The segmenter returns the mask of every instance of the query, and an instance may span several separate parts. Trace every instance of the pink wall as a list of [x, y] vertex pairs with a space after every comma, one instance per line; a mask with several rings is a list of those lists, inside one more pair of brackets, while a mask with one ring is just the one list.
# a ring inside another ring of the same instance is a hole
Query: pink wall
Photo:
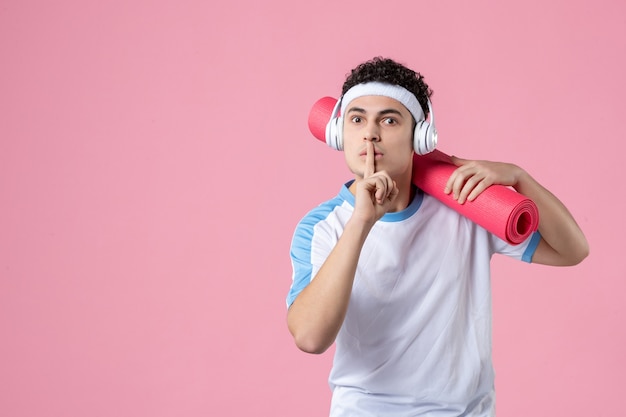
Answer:
[[346, 71], [374, 55], [390, 56], [423, 72], [432, 87], [442, 150], [465, 157], [504, 160], [522, 165], [566, 202], [589, 237], [592, 254], [581, 266], [564, 269], [530, 266], [499, 258], [494, 261], [495, 356], [500, 416], [593, 416], [622, 414], [626, 357], [626, 258], [620, 238], [624, 233], [623, 160], [625, 136], [623, 99], [626, 95], [626, 3], [608, 0], [499, 2], [485, 0], [387, 3], [360, 1], [273, 2], [2, 0], [0, 6], [0, 416], [323, 416], [330, 400], [326, 379], [332, 355], [309, 356], [296, 350], [286, 329], [284, 299], [290, 283], [289, 245], [294, 225], [307, 209], [333, 195], [348, 174], [340, 155], [312, 138], [306, 124], [309, 108], [321, 95], [337, 95]]

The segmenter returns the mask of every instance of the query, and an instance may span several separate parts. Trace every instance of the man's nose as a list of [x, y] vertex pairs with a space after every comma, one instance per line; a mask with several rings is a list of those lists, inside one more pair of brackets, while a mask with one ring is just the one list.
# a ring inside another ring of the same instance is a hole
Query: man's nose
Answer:
[[376, 142], [380, 140], [380, 133], [377, 124], [368, 124], [367, 128], [365, 130], [363, 139], [366, 140]]

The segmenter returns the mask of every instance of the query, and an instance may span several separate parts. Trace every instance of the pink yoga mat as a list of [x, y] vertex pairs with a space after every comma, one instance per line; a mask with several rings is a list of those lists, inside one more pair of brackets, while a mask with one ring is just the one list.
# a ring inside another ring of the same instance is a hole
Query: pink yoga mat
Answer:
[[[473, 201], [460, 204], [455, 201], [452, 196], [444, 193], [445, 184], [456, 167], [450, 160], [449, 155], [437, 150], [429, 154], [421, 156], [414, 155], [413, 183], [425, 192], [431, 195], [449, 207], [478, 224], [502, 239], [512, 244], [518, 244], [524, 241], [531, 233], [537, 229], [539, 217], [538, 209], [533, 201], [508, 187], [498, 185], [494, 185], [485, 190]], [[320, 141], [325, 142], [325, 128], [337, 100], [331, 97], [324, 97], [317, 101], [313, 106], [310, 112], [308, 122], [311, 133]]]

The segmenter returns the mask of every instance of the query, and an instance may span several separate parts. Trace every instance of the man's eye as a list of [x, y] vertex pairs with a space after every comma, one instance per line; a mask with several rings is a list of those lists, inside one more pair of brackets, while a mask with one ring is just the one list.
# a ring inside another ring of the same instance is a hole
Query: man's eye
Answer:
[[355, 123], [360, 123], [362, 119], [360, 118], [362, 117], [357, 116], [353, 116], [351, 119], [352, 122]]
[[387, 118], [385, 119], [384, 119], [383, 123], [388, 124], [386, 125], [391, 125], [396, 123], [396, 120], [392, 118]]

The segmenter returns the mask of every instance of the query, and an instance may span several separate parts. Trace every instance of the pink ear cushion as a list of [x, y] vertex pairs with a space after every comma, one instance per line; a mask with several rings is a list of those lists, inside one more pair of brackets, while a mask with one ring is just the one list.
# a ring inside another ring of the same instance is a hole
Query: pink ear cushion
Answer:
[[[468, 218], [502, 239], [512, 244], [518, 244], [522, 242], [533, 232], [537, 229], [539, 218], [538, 209], [533, 201], [509, 188], [498, 185], [491, 186], [473, 201], [459, 204], [449, 195], [443, 192], [447, 180], [456, 168], [445, 153], [435, 150], [434, 152], [421, 156], [415, 155], [412, 181], [416, 186], [464, 216]], [[335, 104], [337, 100], [331, 97], [324, 97], [314, 104], [309, 115], [309, 128], [314, 137], [321, 141], [326, 143], [325, 134], [326, 126], [331, 117]]]

